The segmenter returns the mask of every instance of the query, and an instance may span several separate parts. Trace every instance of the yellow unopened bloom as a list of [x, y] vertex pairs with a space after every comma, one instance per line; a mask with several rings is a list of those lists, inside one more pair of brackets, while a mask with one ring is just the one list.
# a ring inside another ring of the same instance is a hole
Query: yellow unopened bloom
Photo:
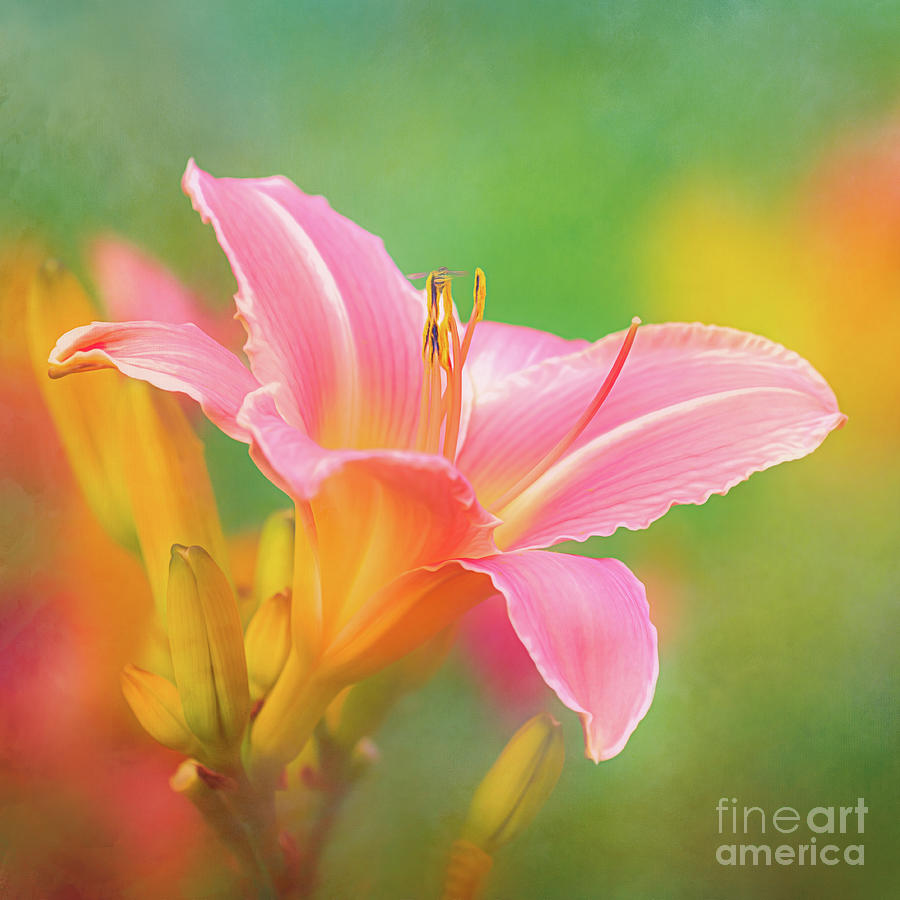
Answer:
[[564, 764], [564, 744], [560, 725], [551, 715], [542, 713], [529, 720], [515, 734], [476, 790], [463, 831], [463, 838], [489, 853], [512, 840], [533, 820], [548, 798], [556, 784]]
[[39, 385], [81, 489], [98, 520], [115, 540], [134, 551], [139, 545], [159, 613], [164, 615], [169, 552], [173, 543], [205, 545], [220, 566], [227, 570], [227, 551], [204, 459], [203, 448], [175, 397], [105, 370], [84, 379], [47, 379], [47, 354], [60, 330], [96, 316], [92, 303], [75, 276], [52, 260], [34, 268], [27, 304], [28, 348]]
[[257, 559], [254, 580], [254, 598], [257, 604], [261, 604], [275, 594], [288, 592], [292, 586], [294, 562], [294, 516], [292, 510], [279, 510], [269, 516], [264, 523], [259, 539]]
[[291, 648], [291, 632], [290, 617], [291, 603], [289, 593], [277, 593], [262, 602], [248, 625], [245, 637], [245, 646], [251, 697], [256, 700], [266, 695], [274, 684], [282, 670]]
[[176, 398], [132, 381], [125, 384], [119, 411], [122, 447], [128, 448], [128, 465], [126, 475], [132, 510], [149, 581], [160, 613], [165, 613], [170, 550], [173, 544], [203, 546], [228, 577], [228, 552], [205, 462], [203, 447]]
[[61, 265], [51, 260], [34, 267], [27, 303], [27, 328], [29, 351], [38, 383], [82, 492], [98, 521], [113, 538], [130, 549], [136, 549], [137, 543], [124, 474], [122, 449], [115, 427], [111, 427], [126, 381], [112, 371], [99, 372], [95, 377], [61, 382], [47, 379], [47, 353], [61, 330], [96, 316], [93, 306], [77, 279]]
[[168, 590], [168, 629], [175, 679], [187, 722], [191, 730], [212, 753], [231, 752], [237, 748], [249, 719], [250, 697], [241, 623], [234, 594], [223, 572], [202, 547], [174, 545], [171, 551]]
[[126, 700], [141, 725], [156, 741], [169, 748], [188, 755], [195, 753], [199, 746], [196, 738], [187, 725], [178, 691], [172, 683], [161, 676], [132, 665], [127, 665], [121, 674], [121, 687]]
[[559, 777], [564, 761], [564, 742], [559, 724], [550, 714], [542, 713], [529, 720], [514, 735], [476, 790], [460, 839], [454, 842], [445, 877], [442, 900], [474, 900], [481, 895], [484, 884], [493, 864], [493, 854], [499, 847], [515, 838], [534, 818], [547, 800]]

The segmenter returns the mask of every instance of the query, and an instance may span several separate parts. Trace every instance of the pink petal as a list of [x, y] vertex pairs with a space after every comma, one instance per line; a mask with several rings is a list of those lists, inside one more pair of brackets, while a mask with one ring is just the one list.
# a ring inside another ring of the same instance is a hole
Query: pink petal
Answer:
[[526, 327], [484, 320], [476, 325], [465, 369], [471, 376], [478, 392], [490, 390], [504, 377], [529, 367], [548, 358], [564, 356], [587, 349], [591, 345], [586, 340], [568, 340], [554, 334]]
[[249, 334], [245, 349], [259, 382], [277, 384], [276, 401], [286, 420], [304, 428], [318, 443], [330, 446], [408, 446], [415, 436], [421, 378], [421, 336], [425, 308], [419, 294], [399, 272], [379, 239], [332, 210], [324, 198], [306, 195], [285, 178], [251, 179], [216, 179], [189, 162], [182, 185], [205, 220], [211, 221], [238, 283], [237, 307]]
[[92, 240], [88, 252], [91, 267], [100, 293], [110, 317], [117, 321], [149, 320], [177, 324], [192, 322], [224, 344], [237, 346], [231, 339], [237, 326], [229, 321], [227, 316], [215, 317], [209, 314], [207, 304], [188, 289], [162, 264], [134, 245], [117, 236], [108, 235]]
[[[506, 506], [498, 536], [505, 547], [542, 546], [564, 539], [611, 533], [618, 527], [643, 528], [675, 503], [702, 503], [714, 492], [722, 493], [753, 472], [812, 451], [843, 420], [830, 387], [803, 358], [768, 340], [731, 329], [698, 325], [642, 326], [621, 375], [603, 407], [568, 453], [520, 498]], [[478, 395], [458, 464], [472, 481], [487, 507], [523, 477], [559, 441], [586, 408], [608, 370], [624, 336], [617, 333], [579, 353], [545, 361], [501, 380], [492, 391]]]
[[642, 585], [622, 562], [612, 559], [598, 559], [540, 551], [506, 553], [483, 560], [462, 560], [460, 564], [471, 570], [486, 573], [506, 599], [510, 621], [544, 679], [565, 705], [579, 714], [584, 728], [587, 756], [597, 762], [617, 755], [650, 707], [658, 674], [657, 638]]
[[830, 431], [845, 420], [840, 413], [816, 404], [809, 396], [787, 388], [757, 388], [727, 392], [699, 398], [652, 413], [601, 436], [565, 458], [504, 510], [505, 524], [497, 530], [500, 546], [544, 546], [563, 539], [582, 540], [593, 534], [609, 534], [621, 525], [634, 529], [645, 528], [675, 504], [703, 503], [714, 493], [722, 494], [754, 473], [784, 461], [800, 458], [815, 449]]
[[246, 395], [260, 385], [235, 355], [215, 341], [193, 324], [176, 325], [158, 322], [129, 322], [125, 323], [96, 323], [71, 330], [59, 339], [49, 358], [51, 377], [58, 377], [75, 372], [106, 368], [116, 368], [125, 375], [145, 381], [163, 390], [183, 392], [199, 403], [208, 417], [226, 433], [239, 440], [249, 441], [247, 433], [235, 420]]
[[315, 544], [320, 575], [325, 636], [345, 623], [373, 594], [410, 569], [438, 565], [457, 556], [482, 556], [497, 552], [491, 535], [497, 521], [479, 505], [471, 486], [444, 457], [397, 450], [328, 450], [322, 448], [278, 416], [270, 388], [263, 388], [248, 397], [239, 419], [252, 436], [251, 454], [263, 472], [300, 504], [309, 503], [315, 530]]

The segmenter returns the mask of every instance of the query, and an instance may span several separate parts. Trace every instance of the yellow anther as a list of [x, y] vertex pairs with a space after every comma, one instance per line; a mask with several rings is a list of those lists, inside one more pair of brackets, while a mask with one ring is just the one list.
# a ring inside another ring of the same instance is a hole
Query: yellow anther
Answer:
[[451, 289], [451, 280], [448, 278], [442, 282], [442, 291], [441, 289], [443, 310], [442, 325], [446, 324], [449, 325], [449, 321], [453, 314], [453, 303]]
[[475, 279], [473, 293], [474, 302], [473, 307], [472, 318], [476, 321], [482, 321], [485, 307], [486, 289], [486, 281], [484, 271], [478, 266], [475, 271]]
[[[426, 288], [428, 303], [427, 315], [423, 333], [423, 358], [426, 363], [433, 363], [436, 359], [442, 368], [449, 372], [451, 364], [449, 331], [452, 314], [452, 297], [450, 291], [450, 280], [441, 275], [440, 269], [429, 273]], [[441, 299], [443, 299], [443, 314], [441, 314]]]
[[484, 270], [476, 266], [473, 293], [473, 308], [463, 337], [459, 361], [460, 368], [465, 363], [471, 344], [476, 324], [482, 320], [484, 315], [486, 292], [486, 280]]
[[438, 319], [439, 305], [438, 301], [443, 281], [439, 271], [432, 271], [427, 276], [425, 289], [427, 301], [429, 306], [428, 313], [430, 318]]
[[436, 327], [437, 331], [437, 349], [439, 361], [442, 368], [449, 373], [451, 368], [450, 345], [449, 333], [450, 333], [449, 317], [445, 317]]
[[[455, 315], [451, 287], [452, 277], [469, 274], [441, 267], [428, 273], [426, 280], [426, 321], [423, 333], [423, 357], [424, 363], [417, 448], [429, 452], [440, 452], [451, 461], [455, 459], [462, 405], [462, 382], [461, 375], [471, 341], [475, 324], [482, 319], [485, 305], [485, 278], [483, 270], [479, 268], [475, 272], [474, 307], [462, 340]], [[446, 388], [442, 390], [442, 377], [437, 365], [446, 372]], [[445, 426], [442, 447], [441, 426]]]
[[446, 351], [446, 336], [442, 338], [442, 334], [445, 330], [441, 323], [429, 318], [426, 322], [423, 334], [423, 358], [426, 363], [432, 363], [437, 356], [443, 366], [444, 355]]
[[427, 364], [432, 357], [433, 354], [429, 352], [430, 348], [433, 324], [430, 315], [426, 318], [425, 325], [423, 331], [423, 344], [422, 351], [423, 359]]

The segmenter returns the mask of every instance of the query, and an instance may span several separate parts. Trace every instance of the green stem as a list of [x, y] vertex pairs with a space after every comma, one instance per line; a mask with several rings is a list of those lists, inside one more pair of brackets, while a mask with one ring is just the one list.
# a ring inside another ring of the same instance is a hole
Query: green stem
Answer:
[[187, 760], [170, 780], [171, 788], [186, 797], [195, 807], [215, 834], [234, 855], [253, 883], [260, 900], [277, 900], [277, 893], [272, 875], [272, 864], [279, 861], [262, 851], [269, 841], [262, 841], [264, 818], [257, 813], [259, 801], [246, 792], [247, 780], [242, 771], [226, 775], [221, 775], [203, 768], [193, 760]]
[[254, 863], [259, 876], [256, 880], [260, 900], [276, 900], [280, 895], [277, 885], [284, 875], [284, 859], [278, 840], [278, 832], [273, 792], [255, 789], [242, 769], [236, 778], [236, 783], [227, 793], [229, 803], [251, 850]]
[[299, 897], [311, 896], [318, 883], [322, 855], [347, 795], [361, 773], [361, 766], [352, 759], [352, 752], [333, 739], [324, 728], [320, 728], [317, 735], [321, 800], [315, 820], [306, 832], [301, 866], [297, 882]]

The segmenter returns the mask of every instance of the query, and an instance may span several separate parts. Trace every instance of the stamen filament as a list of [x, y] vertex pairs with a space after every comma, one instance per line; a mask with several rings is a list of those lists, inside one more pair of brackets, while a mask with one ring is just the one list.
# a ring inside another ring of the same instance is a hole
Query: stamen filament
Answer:
[[428, 417], [430, 410], [430, 387], [431, 383], [430, 374], [430, 363], [426, 357], [423, 367], [423, 373], [421, 389], [421, 396], [416, 443], [415, 445], [417, 450], [424, 451], [426, 442], [428, 423]]
[[490, 506], [495, 510], [499, 510], [507, 505], [516, 497], [529, 487], [560, 459], [578, 438], [596, 414], [608, 396], [622, 369], [633, 344], [638, 327], [642, 323], [638, 317], [634, 317], [620, 349], [608, 375], [584, 413], [569, 431], [536, 465]]
[[448, 383], [447, 394], [449, 399], [444, 439], [443, 455], [452, 462], [455, 458], [461, 415], [462, 387], [462, 367], [459, 335], [455, 320], [451, 313], [449, 320], [449, 325], [453, 354], [453, 361], [448, 374]]
[[432, 362], [430, 366], [430, 401], [427, 419], [427, 427], [425, 447], [425, 452], [432, 453], [438, 452], [440, 443], [440, 429], [442, 421], [441, 408], [441, 367]]
[[474, 331], [475, 320], [473, 315], [467, 324], [462, 343], [459, 360], [460, 360], [460, 367], [465, 364]]

